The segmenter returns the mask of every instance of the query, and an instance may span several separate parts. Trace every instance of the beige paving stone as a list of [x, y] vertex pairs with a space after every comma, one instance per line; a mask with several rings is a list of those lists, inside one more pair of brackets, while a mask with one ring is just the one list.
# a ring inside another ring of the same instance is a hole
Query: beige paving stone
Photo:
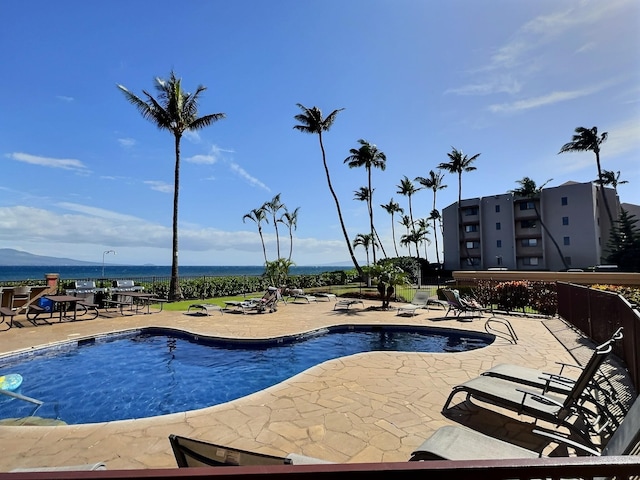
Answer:
[[[453, 402], [459, 405], [442, 415], [441, 409], [452, 387], [469, 379], [498, 363], [515, 363], [556, 371], [558, 361], [575, 363], [571, 354], [549, 330], [546, 322], [527, 318], [510, 318], [520, 340], [516, 346], [500, 338], [487, 347], [463, 353], [419, 353], [389, 352], [363, 353], [323, 363], [268, 389], [228, 403], [194, 411], [144, 419], [78, 426], [30, 427], [0, 426], [0, 471], [29, 466], [58, 466], [66, 464], [105, 461], [111, 469], [176, 468], [168, 439], [169, 434], [185, 435], [222, 445], [280, 455], [294, 452], [338, 462], [385, 461], [406, 461], [413, 450], [438, 428], [452, 424], [463, 424], [497, 436], [501, 435], [522, 443], [535, 444], [530, 434], [532, 419], [469, 404], [461, 394]], [[392, 312], [362, 310], [333, 312], [331, 302], [312, 304], [285, 305], [274, 314], [227, 314], [210, 318], [175, 312], [108, 318], [38, 327], [30, 327], [0, 332], [0, 354], [105, 333], [148, 326], [182, 328], [195, 334], [244, 339], [262, 339], [302, 333], [344, 323], [365, 324], [427, 325], [434, 328], [484, 330], [484, 319], [465, 323], [443, 317], [442, 312], [426, 311], [415, 317], [398, 317]], [[576, 334], [556, 320], [550, 323], [556, 334], [574, 338]]]

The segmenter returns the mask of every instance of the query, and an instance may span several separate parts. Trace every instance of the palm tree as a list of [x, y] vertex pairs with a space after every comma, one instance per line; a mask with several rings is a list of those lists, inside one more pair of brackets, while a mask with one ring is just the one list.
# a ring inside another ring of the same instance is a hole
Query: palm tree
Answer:
[[398, 191], [396, 193], [403, 195], [408, 197], [409, 215], [412, 226], [414, 222], [412, 210], [412, 195], [416, 193], [418, 190], [413, 184], [411, 180], [405, 175], [398, 186], [397, 184]]
[[326, 160], [326, 156], [322, 138], [323, 132], [329, 131], [334, 122], [337, 114], [344, 109], [338, 109], [331, 112], [326, 118], [322, 118], [322, 113], [320, 109], [316, 107], [308, 108], [298, 103], [297, 106], [303, 111], [294, 117], [300, 124], [294, 126], [293, 128], [304, 133], [317, 134], [319, 139], [320, 147], [326, 176], [329, 189], [336, 205], [337, 213], [350, 256], [355, 267], [359, 274], [362, 275], [362, 270], [355, 257], [342, 215], [338, 198], [332, 186], [330, 175]]
[[407, 242], [406, 239], [410, 234], [413, 227], [413, 223], [409, 215], [402, 215], [399, 223], [406, 228], [406, 234], [401, 237], [400, 245], [407, 246], [409, 251], [407, 255], [411, 256], [411, 242]]
[[405, 212], [398, 203], [394, 202], [393, 198], [391, 198], [389, 203], [380, 205], [385, 211], [391, 215], [392, 232], [392, 236], [396, 257], [399, 257], [396, 241], [395, 234], [395, 229], [394, 216], [396, 212], [401, 214]]
[[433, 192], [433, 208], [429, 217], [433, 222], [433, 227], [437, 262], [439, 266], [440, 264], [437, 229], [437, 221], [440, 216], [436, 206], [436, 199], [437, 191], [448, 187], [443, 182], [444, 174], [439, 171], [437, 173], [430, 169], [429, 177], [425, 178], [419, 176], [414, 179], [425, 188], [431, 189]]
[[554, 245], [563, 264], [565, 269], [569, 268], [566, 259], [561, 250], [559, 245], [544, 223], [537, 207], [537, 202], [534, 200], [538, 199], [542, 190], [551, 180], [551, 178], [538, 187], [535, 182], [535, 181], [528, 177], [525, 177], [517, 182], [521, 187], [510, 191], [515, 196], [531, 199], [533, 200], [534, 211], [536, 216], [536, 220], [540, 222], [541, 227], [545, 230]]
[[375, 248], [376, 242], [374, 235], [370, 234], [357, 234], [353, 242], [353, 247], [362, 246], [365, 248], [367, 261], [367, 266], [369, 266], [369, 248]]
[[608, 137], [607, 131], [598, 135], [598, 130], [595, 126], [590, 129], [583, 127], [577, 127], [571, 141], [562, 146], [559, 153], [585, 151], [593, 151], [595, 155], [598, 174], [598, 179], [597, 184], [599, 187], [611, 226], [613, 226], [613, 218], [604, 189], [604, 180], [600, 160], [600, 146]]
[[[386, 167], [386, 155], [376, 147], [376, 145], [370, 143], [363, 139], [359, 139], [358, 143], [362, 146], [358, 149], [352, 148], [350, 151], [351, 155], [343, 161], [348, 164], [349, 168], [365, 167], [368, 179], [368, 189], [369, 195], [367, 199], [367, 204], [370, 222], [370, 234], [374, 236], [374, 226], [372, 201], [373, 193], [371, 178], [371, 171], [372, 167], [377, 168], [384, 171]], [[376, 263], [376, 250], [374, 247], [373, 252], [373, 262]]]
[[471, 157], [466, 156], [462, 151], [452, 147], [452, 151], [447, 154], [449, 158], [449, 162], [439, 163], [438, 168], [453, 174], [457, 174], [458, 178], [458, 219], [461, 243], [464, 245], [467, 261], [469, 261], [469, 254], [464, 237], [465, 237], [462, 222], [461, 205], [462, 189], [461, 185], [463, 172], [470, 172], [476, 170], [476, 167], [471, 164], [479, 157], [480, 153], [476, 154]]
[[286, 206], [280, 201], [281, 194], [279, 193], [273, 197], [271, 201], [265, 202], [261, 208], [268, 212], [272, 215], [276, 236], [277, 258], [281, 258], [280, 253], [280, 247], [278, 226], [278, 222], [276, 218], [277, 213]]
[[[372, 193], [368, 187], [360, 187], [358, 190], [354, 191], [354, 199], [360, 201], [366, 201], [369, 208], [369, 204], [371, 197]], [[382, 249], [384, 257], [387, 258], [386, 252], [384, 249], [384, 247], [375, 227], [374, 226], [372, 234], [376, 237], [377, 241], [376, 247], [380, 247]], [[374, 263], [376, 262], [375, 255], [375, 247], [373, 251], [374, 253]]]
[[255, 209], [253, 209], [248, 213], [243, 216], [243, 224], [247, 218], [248, 219], [254, 221], [257, 225], [259, 235], [261, 240], [264, 258], [266, 264], [268, 260], [267, 259], [266, 249], [263, 235], [262, 226], [262, 222], [268, 223], [268, 218], [267, 218], [265, 209], [262, 207]]
[[[621, 171], [616, 172], [608, 170], [602, 170], [602, 180], [603, 185], [611, 185], [614, 190], [616, 198], [618, 198], [617, 186], [619, 185], [629, 183], [625, 180], [620, 180]], [[621, 209], [622, 212], [622, 206]]]
[[[417, 236], [412, 234], [416, 233], [415, 232], [415, 224], [412, 211], [412, 197], [418, 190], [412, 182], [407, 176], [404, 176], [399, 185], [397, 185], [398, 189], [397, 193], [404, 195], [408, 197], [409, 213], [411, 234], [410, 235], [414, 240], [415, 243]], [[418, 246], [416, 242], [416, 256], [420, 258]]]
[[159, 78], [155, 79], [158, 95], [157, 99], [143, 89], [144, 100], [135, 95], [122, 85], [116, 85], [123, 93], [128, 101], [135, 106], [145, 119], [149, 120], [162, 130], [169, 130], [174, 136], [175, 163], [174, 176], [173, 220], [172, 229], [173, 238], [172, 245], [172, 264], [169, 294], [169, 300], [178, 300], [182, 298], [178, 275], [178, 212], [180, 161], [180, 142], [185, 131], [195, 131], [208, 126], [225, 117], [224, 113], [210, 114], [198, 117], [198, 103], [200, 96], [207, 88], [201, 85], [197, 87], [195, 93], [188, 93], [182, 89], [181, 81], [172, 70], [168, 80]]
[[290, 248], [288, 260], [291, 261], [292, 254], [293, 240], [292, 231], [297, 229], [297, 220], [298, 214], [300, 207], [295, 208], [292, 212], [286, 211], [278, 221], [287, 226], [289, 232], [290, 244]]
[[429, 233], [429, 229], [428, 220], [430, 219], [423, 218], [416, 220], [416, 225], [418, 226], [418, 230], [416, 232], [417, 238], [419, 243], [425, 243], [425, 260], [428, 262], [427, 246], [431, 243], [428, 237]]

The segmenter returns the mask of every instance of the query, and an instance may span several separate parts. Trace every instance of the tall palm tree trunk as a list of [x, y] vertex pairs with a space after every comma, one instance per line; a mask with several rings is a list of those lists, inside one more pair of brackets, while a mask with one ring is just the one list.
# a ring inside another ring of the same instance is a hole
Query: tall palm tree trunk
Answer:
[[596, 159], [598, 174], [599, 183], [598, 187], [601, 193], [610, 224], [610, 228], [613, 228], [614, 222], [606, 194], [603, 181], [603, 176], [601, 168], [600, 160], [599, 151], [596, 150], [595, 155], [596, 155]]
[[180, 161], [180, 145], [181, 135], [175, 135], [175, 155], [176, 159], [175, 163], [174, 180], [173, 216], [172, 229], [172, 263], [170, 284], [169, 295], [169, 299], [174, 301], [182, 299], [182, 294], [179, 282], [178, 273], [178, 215], [179, 193]]
[[558, 253], [563, 264], [565, 269], [568, 269], [569, 267], [559, 245], [544, 223], [540, 214], [534, 200], [534, 209], [537, 218], [542, 228], [548, 235], [555, 247]]
[[328, 184], [328, 186], [335, 203], [340, 223], [350, 256], [354, 265], [360, 276], [362, 276], [363, 272], [355, 256], [343, 219], [338, 198], [332, 186], [330, 175], [326, 159], [326, 155], [322, 138], [322, 132], [318, 133], [321, 152], [322, 152], [323, 164]]
[[394, 216], [392, 213], [391, 217], [392, 221], [392, 238], [395, 252], [397, 259], [399, 256], [399, 252], [398, 254], [396, 238], [395, 235]]
[[265, 261], [265, 265], [268, 262], [266, 250], [266, 248], [263, 236], [262, 228], [259, 224], [258, 227], [259, 235], [261, 239], [261, 241], [263, 252], [264, 257]]

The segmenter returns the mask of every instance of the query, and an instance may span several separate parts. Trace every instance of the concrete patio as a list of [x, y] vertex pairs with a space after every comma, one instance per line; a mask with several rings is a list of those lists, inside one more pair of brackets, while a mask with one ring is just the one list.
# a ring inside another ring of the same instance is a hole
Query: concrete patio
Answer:
[[[268, 389], [229, 403], [194, 411], [142, 419], [95, 424], [60, 426], [13, 426], [0, 424], [0, 471], [22, 468], [105, 462], [110, 469], [177, 468], [168, 440], [171, 433], [243, 449], [282, 456], [293, 452], [337, 462], [383, 462], [406, 461], [415, 447], [442, 425], [459, 423], [532, 449], [544, 448], [544, 441], [531, 434], [533, 419], [491, 409], [484, 409], [459, 399], [459, 404], [444, 415], [441, 409], [452, 387], [499, 363], [516, 363], [553, 372], [558, 372], [557, 361], [574, 363], [588, 358], [592, 345], [558, 319], [508, 318], [519, 338], [517, 346], [500, 338], [488, 347], [464, 353], [433, 353], [377, 352], [359, 354], [323, 363]], [[148, 315], [139, 314], [38, 326], [27, 326], [0, 332], [0, 354], [22, 350], [41, 345], [145, 326], [166, 326], [204, 335], [239, 338], [267, 338], [298, 333], [339, 324], [401, 324], [484, 331], [484, 319], [462, 322], [444, 316], [444, 310], [421, 310], [413, 317], [396, 316], [396, 310], [384, 311], [354, 307], [348, 310], [333, 310], [333, 301], [314, 303], [292, 303], [280, 306], [276, 313], [250, 314], [213, 312], [210, 316], [167, 311]], [[379, 304], [366, 301], [366, 308]]]

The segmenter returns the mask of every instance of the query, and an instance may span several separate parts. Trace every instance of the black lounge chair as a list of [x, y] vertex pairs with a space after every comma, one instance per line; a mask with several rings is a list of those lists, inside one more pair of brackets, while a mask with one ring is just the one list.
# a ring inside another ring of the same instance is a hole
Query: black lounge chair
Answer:
[[[464, 427], [456, 426], [447, 426], [439, 429], [419, 447], [413, 452], [410, 461], [435, 460], [439, 459], [452, 460], [466, 460], [532, 458], [542, 457], [541, 453], [527, 449]], [[552, 433], [534, 429], [535, 433], [547, 437], [554, 443], [567, 445], [584, 454], [595, 456], [616, 456], [633, 454], [636, 450], [640, 441], [640, 398], [636, 398], [630, 409], [603, 449], [599, 451], [591, 447]]]
[[222, 466], [280, 465], [319, 464], [332, 463], [319, 459], [297, 454], [290, 454], [285, 457], [280, 457], [223, 446], [175, 435], [170, 435], [169, 439], [178, 467], [182, 468], [191, 467]]
[[[559, 373], [556, 374], [550, 373], [524, 366], [512, 364], [500, 364], [482, 373], [482, 375], [500, 378], [532, 387], [542, 389], [544, 393], [549, 392], [568, 394], [575, 384], [576, 380], [563, 375], [565, 367], [577, 369], [581, 372], [584, 367], [564, 363], [560, 363], [561, 367]], [[593, 378], [590, 387], [599, 391], [607, 395], [614, 393], [613, 389], [608, 389], [600, 387], [600, 380], [607, 382], [606, 376], [602, 374]], [[618, 341], [623, 338], [623, 328], [619, 327], [614, 333], [610, 339], [604, 344], [597, 347], [592, 355], [597, 355], [597, 352], [605, 347], [606, 343]]]
[[[588, 439], [589, 432], [598, 432], [606, 425], [597, 425], [603, 421], [607, 421], [599, 413], [588, 408], [585, 392], [590, 386], [600, 366], [612, 349], [611, 342], [606, 342], [591, 358], [569, 392], [564, 396], [546, 394], [540, 390], [528, 390], [521, 384], [500, 378], [483, 375], [477, 377], [453, 388], [443, 408], [443, 412], [447, 410], [454, 396], [460, 392], [466, 392], [468, 401], [472, 398], [515, 412], [520, 415], [528, 415], [537, 420], [541, 420], [566, 427], [571, 431]], [[576, 421], [577, 416], [585, 421], [586, 432]], [[569, 421], [573, 418], [574, 422]]]

